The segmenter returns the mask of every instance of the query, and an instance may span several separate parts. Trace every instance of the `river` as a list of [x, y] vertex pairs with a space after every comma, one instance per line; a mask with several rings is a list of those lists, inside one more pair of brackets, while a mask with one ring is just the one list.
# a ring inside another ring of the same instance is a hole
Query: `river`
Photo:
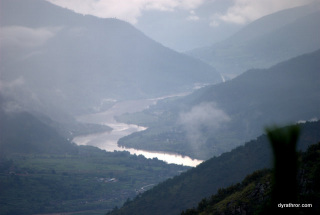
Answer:
[[124, 113], [131, 113], [135, 112], [140, 111], [147, 108], [151, 105], [155, 103], [162, 98], [155, 99], [149, 99], [128, 101], [118, 102], [106, 111], [94, 114], [85, 115], [77, 117], [78, 121], [89, 123], [101, 124], [110, 126], [113, 130], [109, 132], [99, 133], [82, 136], [77, 136], [72, 140], [78, 145], [88, 145], [95, 146], [99, 148], [110, 152], [117, 151], [127, 151], [131, 154], [142, 155], [147, 158], [156, 158], [160, 160], [164, 161], [170, 164], [176, 164], [194, 167], [200, 164], [202, 160], [193, 159], [187, 156], [183, 156], [178, 154], [163, 152], [140, 150], [129, 148], [119, 147], [117, 143], [120, 138], [129, 135], [129, 134], [147, 129], [146, 127], [130, 124], [121, 123], [117, 122], [114, 118], [115, 116], [120, 115]]

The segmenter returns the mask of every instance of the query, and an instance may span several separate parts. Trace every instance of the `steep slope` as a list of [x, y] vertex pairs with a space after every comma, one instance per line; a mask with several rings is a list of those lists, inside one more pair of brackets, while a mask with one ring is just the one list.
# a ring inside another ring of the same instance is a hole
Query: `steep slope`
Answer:
[[78, 151], [77, 146], [72, 143], [58, 133], [55, 129], [51, 127], [39, 120], [31, 114], [26, 112], [14, 113], [7, 113], [1, 110], [0, 111], [0, 157], [18, 153], [27, 154], [36, 154], [40, 153], [47, 154], [76, 154]]
[[220, 76], [212, 67], [190, 57], [173, 51], [150, 39], [127, 23], [114, 19], [101, 19], [90, 16], [84, 16], [65, 9], [60, 8], [42, 0], [3, 0], [1, 4], [1, 17], [0, 21], [1, 29], [1, 80], [5, 93], [14, 98], [23, 106], [41, 111], [51, 112], [58, 108], [69, 113], [76, 114], [81, 112], [100, 108], [102, 103], [107, 103], [112, 99], [124, 99], [147, 98], [191, 90], [196, 82], [209, 83], [215, 83], [221, 80]]
[[320, 42], [318, 39], [320, 36], [320, 24], [318, 21], [320, 18], [320, 4], [316, 1], [315, 3], [305, 6], [284, 10], [261, 18], [253, 22], [246, 26], [234, 35], [227, 39], [210, 47], [198, 48], [187, 53], [199, 58], [213, 66], [227, 78], [232, 78], [249, 69], [256, 68], [266, 68], [280, 62], [302, 54], [314, 51], [320, 48]]
[[[115, 215], [120, 214], [124, 215], [129, 214], [141, 214], [139, 215], [149, 214], [160, 215], [165, 214], [169, 215], [178, 214], [183, 210], [194, 207], [203, 198], [209, 196], [217, 192], [219, 188], [226, 187], [239, 182], [248, 174], [260, 169], [270, 167], [271, 165], [271, 149], [266, 135], [262, 135], [255, 140], [248, 142], [243, 146], [238, 147], [230, 152], [225, 153], [218, 157], [214, 157], [207, 161], [181, 175], [162, 183], [138, 197], [131, 202], [127, 204], [122, 208], [109, 214]], [[320, 133], [318, 132], [320, 128], [320, 121], [301, 125], [302, 132], [297, 149], [305, 151], [309, 145], [317, 143], [320, 139]]]
[[262, 133], [265, 126], [276, 124], [282, 125], [303, 120], [308, 120], [320, 117], [320, 63], [320, 51], [300, 56], [276, 65], [268, 69], [251, 70], [229, 81], [202, 89], [190, 95], [175, 101], [167, 101], [159, 104], [143, 112], [145, 120], [144, 122], [135, 121], [130, 115], [118, 119], [147, 126], [147, 130], [120, 139], [119, 144], [129, 147], [144, 148], [151, 150], [163, 150], [172, 151], [198, 158], [207, 159], [212, 156], [228, 151], [240, 144], [258, 136]]
[[[242, 182], [227, 188], [218, 190], [218, 193], [208, 198], [204, 199], [199, 203], [197, 208], [189, 209], [181, 213], [183, 215], [195, 215], [199, 214], [203, 215], [210, 214], [232, 214], [236, 211], [240, 214], [244, 214], [248, 215], [253, 214], [266, 214], [266, 209], [270, 196], [272, 180], [271, 179], [271, 170], [261, 170], [248, 175]], [[320, 204], [318, 196], [320, 192], [319, 187], [320, 156], [319, 155], [320, 143], [310, 146], [306, 152], [301, 155], [301, 163], [297, 181], [298, 181], [298, 201], [294, 204], [300, 204], [299, 207], [293, 207], [289, 208], [284, 205], [279, 207], [278, 209], [280, 213], [286, 210], [287, 212], [299, 214], [318, 214], [320, 209]]]

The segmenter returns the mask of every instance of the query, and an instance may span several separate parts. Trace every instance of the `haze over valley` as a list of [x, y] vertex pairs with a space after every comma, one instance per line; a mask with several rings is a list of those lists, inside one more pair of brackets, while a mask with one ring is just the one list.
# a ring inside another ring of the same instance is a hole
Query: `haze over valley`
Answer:
[[[182, 214], [203, 209], [195, 207], [201, 200], [217, 193], [223, 194], [218, 199], [230, 192], [221, 189], [238, 190], [244, 187], [226, 188], [231, 185], [242, 181], [247, 175], [264, 168], [271, 168], [272, 156], [265, 133], [266, 127], [274, 126], [285, 127], [297, 124], [302, 128], [298, 148], [308, 168], [303, 165], [306, 180], [309, 191], [300, 193], [301, 199], [309, 199], [317, 212], [319, 204], [317, 185], [308, 185], [316, 179], [318, 161], [313, 161], [311, 168], [308, 162], [318, 146], [308, 147], [319, 142], [320, 94], [320, 0], [223, 1], [193, 0], [184, 1], [168, 0], [115, 2], [106, 0], [67, 1], [57, 0], [0, 0], [0, 213], [5, 215], [18, 214], [50, 214], [54, 213], [87, 214]], [[268, 180], [268, 170], [252, 175], [254, 183], [259, 184], [256, 180]], [[250, 200], [243, 214], [254, 210]], [[264, 208], [266, 203], [261, 201], [258, 205]], [[229, 208], [216, 212], [225, 213]], [[205, 200], [206, 206], [212, 201]]]

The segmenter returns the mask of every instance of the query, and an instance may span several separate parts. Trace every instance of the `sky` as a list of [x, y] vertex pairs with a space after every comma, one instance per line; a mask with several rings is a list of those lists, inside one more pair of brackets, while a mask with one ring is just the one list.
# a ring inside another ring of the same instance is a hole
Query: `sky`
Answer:
[[82, 14], [88, 14], [103, 18], [115, 18], [127, 21], [155, 40], [169, 47], [178, 51], [186, 51], [195, 48], [209, 45], [221, 40], [235, 32], [243, 26], [265, 15], [285, 9], [304, 5], [318, 0], [80, 0], [46, 0], [52, 3], [72, 10]]

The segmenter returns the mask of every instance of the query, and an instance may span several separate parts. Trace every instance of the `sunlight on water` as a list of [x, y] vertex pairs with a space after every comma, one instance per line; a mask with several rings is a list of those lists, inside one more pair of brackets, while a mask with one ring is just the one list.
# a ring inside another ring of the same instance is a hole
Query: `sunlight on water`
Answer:
[[119, 147], [117, 143], [119, 139], [130, 134], [148, 129], [144, 127], [132, 124], [119, 123], [114, 120], [114, 116], [131, 111], [133, 102], [136, 105], [134, 111], [142, 110], [148, 107], [148, 105], [154, 104], [154, 100], [140, 100], [138, 101], [134, 101], [117, 103], [113, 107], [108, 110], [104, 112], [82, 116], [79, 117], [78, 120], [83, 122], [101, 124], [109, 126], [114, 130], [108, 132], [93, 134], [82, 136], [77, 136], [72, 140], [78, 145], [87, 145], [94, 146], [99, 148], [110, 152], [117, 151], [127, 151], [131, 154], [142, 155], [149, 159], [156, 158], [166, 162], [170, 164], [176, 164], [195, 167], [204, 161], [201, 160], [193, 159], [187, 156], [183, 156], [178, 154], [163, 152], [141, 150], [123, 147]]
[[156, 158], [160, 160], [164, 161], [170, 164], [176, 164], [194, 167], [198, 165], [203, 161], [190, 158], [190, 157], [178, 155], [179, 154], [174, 154], [162, 152], [156, 152], [152, 151], [140, 150], [130, 148], [120, 147], [117, 145], [117, 141], [122, 137], [130, 134], [134, 132], [141, 131], [145, 130], [147, 128], [139, 126], [120, 123], [115, 123], [111, 124], [106, 124], [113, 128], [112, 132], [107, 132], [76, 137], [72, 140], [78, 145], [86, 145], [95, 146], [99, 148], [110, 152], [117, 151], [127, 151], [131, 154], [142, 155], [147, 158]]

